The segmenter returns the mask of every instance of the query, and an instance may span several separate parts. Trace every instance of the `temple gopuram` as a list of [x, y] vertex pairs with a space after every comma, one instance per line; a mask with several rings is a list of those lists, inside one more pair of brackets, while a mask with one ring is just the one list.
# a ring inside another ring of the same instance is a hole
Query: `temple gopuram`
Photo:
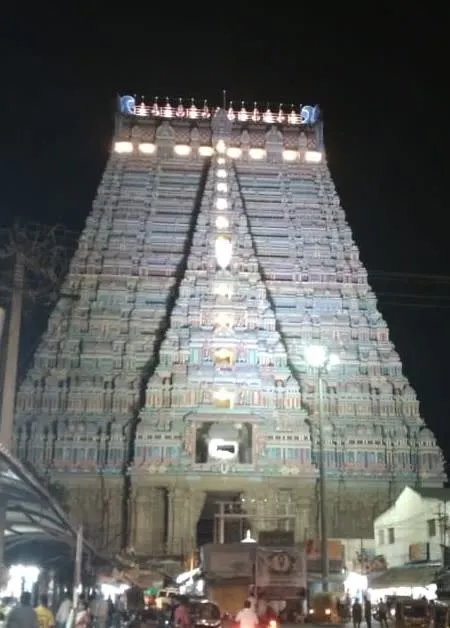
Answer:
[[253, 106], [211, 108], [190, 103], [144, 103], [126, 95], [119, 100], [111, 154], [59, 300], [17, 396], [14, 439], [18, 456], [67, 487], [72, 515], [84, 524], [85, 533], [104, 551], [116, 551], [126, 544], [138, 555], [185, 555], [197, 545], [197, 524], [206, 503], [220, 494], [237, 496], [255, 533], [273, 528], [276, 517], [289, 516], [297, 541], [318, 536], [319, 504], [318, 378], [304, 357], [308, 347], [319, 344], [340, 358], [323, 376], [322, 419], [330, 538], [365, 538], [373, 536], [372, 520], [393, 501], [405, 485], [441, 486], [444, 479], [442, 454], [419, 414], [419, 402], [407, 380], [372, 291], [326, 163], [320, 110], [313, 106], [261, 110]]

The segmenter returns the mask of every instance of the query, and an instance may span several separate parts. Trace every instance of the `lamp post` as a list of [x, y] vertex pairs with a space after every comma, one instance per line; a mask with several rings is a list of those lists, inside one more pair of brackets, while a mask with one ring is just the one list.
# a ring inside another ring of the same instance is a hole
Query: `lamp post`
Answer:
[[305, 362], [316, 371], [316, 375], [318, 402], [317, 411], [319, 447], [319, 485], [320, 505], [321, 551], [322, 591], [328, 592], [329, 578], [328, 539], [327, 523], [326, 482], [325, 458], [323, 430], [323, 375], [327, 372], [328, 368], [339, 363], [339, 357], [333, 354], [329, 354], [326, 347], [313, 345], [307, 347], [305, 351]]

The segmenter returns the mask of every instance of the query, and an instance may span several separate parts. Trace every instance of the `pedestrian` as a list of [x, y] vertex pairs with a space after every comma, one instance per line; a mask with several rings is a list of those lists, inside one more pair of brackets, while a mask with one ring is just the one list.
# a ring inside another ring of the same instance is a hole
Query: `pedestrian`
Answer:
[[69, 595], [66, 593], [58, 609], [56, 616], [56, 624], [57, 628], [65, 628], [72, 608], [72, 601]]
[[362, 620], [362, 616], [363, 612], [362, 606], [358, 598], [356, 598], [353, 604], [352, 609], [352, 615], [353, 627], [356, 628], [360, 628]]
[[251, 602], [248, 598], [244, 603], [244, 608], [238, 612], [235, 619], [235, 623], [241, 628], [257, 628], [259, 622], [258, 617], [255, 611], [250, 607], [252, 606]]
[[388, 608], [386, 604], [381, 598], [378, 607], [378, 613], [379, 621], [381, 628], [388, 628], [388, 624], [387, 620], [388, 614]]
[[23, 592], [21, 595], [19, 604], [10, 611], [7, 617], [6, 624], [6, 628], [39, 628], [38, 619], [36, 613], [31, 604], [31, 594], [28, 592]]
[[36, 607], [35, 611], [38, 619], [38, 623], [40, 628], [55, 628], [56, 623], [54, 615], [48, 605], [48, 597], [45, 593], [40, 596], [40, 604]]
[[372, 620], [372, 608], [370, 599], [367, 596], [364, 601], [364, 615], [367, 628], [371, 628]]

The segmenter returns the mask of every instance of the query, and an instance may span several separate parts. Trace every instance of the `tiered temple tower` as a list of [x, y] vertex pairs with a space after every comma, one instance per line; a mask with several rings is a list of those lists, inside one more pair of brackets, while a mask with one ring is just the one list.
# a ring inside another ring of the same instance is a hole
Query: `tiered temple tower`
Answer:
[[136, 104], [130, 96], [121, 99], [112, 153], [64, 287], [64, 294], [54, 311], [17, 400], [15, 439], [18, 454], [68, 485], [72, 510], [101, 548], [118, 549], [124, 527], [137, 554], [187, 553], [195, 546], [197, 522], [207, 497], [217, 492], [237, 493], [255, 530], [274, 527], [273, 516], [292, 515], [297, 540], [318, 534], [318, 456], [316, 375], [305, 363], [305, 348], [316, 343], [339, 355], [340, 363], [325, 376], [323, 415], [330, 537], [371, 537], [373, 517], [390, 503], [405, 484], [441, 485], [444, 478], [441, 453], [419, 414], [419, 403], [406, 378], [371, 289], [325, 162], [320, 115], [315, 106], [287, 112], [232, 110]]

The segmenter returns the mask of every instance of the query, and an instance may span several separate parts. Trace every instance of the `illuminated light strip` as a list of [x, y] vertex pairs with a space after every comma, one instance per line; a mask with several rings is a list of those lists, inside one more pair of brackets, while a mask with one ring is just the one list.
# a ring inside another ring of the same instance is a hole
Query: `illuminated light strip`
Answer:
[[214, 154], [214, 150], [213, 147], [209, 146], [200, 146], [198, 150], [200, 156], [205, 157], [209, 157], [213, 155]]
[[155, 144], [151, 143], [140, 143], [138, 147], [139, 152], [143, 154], [153, 154], [155, 153], [157, 148]]
[[175, 145], [174, 147], [174, 151], [176, 155], [181, 156], [189, 156], [191, 153], [192, 148], [188, 145], [179, 144], [181, 145]]
[[299, 158], [299, 154], [298, 151], [294, 150], [284, 150], [282, 154], [283, 158], [283, 160], [287, 162], [291, 162], [295, 161]]
[[119, 154], [128, 154], [133, 152], [133, 145], [131, 142], [125, 141], [116, 141], [114, 147], [114, 151]]
[[[264, 111], [260, 111], [256, 106], [249, 111], [243, 106], [239, 109], [235, 109], [230, 105], [226, 113], [229, 120], [233, 122], [247, 122], [262, 123], [268, 125], [276, 124], [301, 125], [314, 125], [320, 120], [320, 111], [318, 106], [305, 105], [297, 109], [293, 107], [289, 113], [280, 106], [276, 112], [268, 108]], [[131, 96], [121, 96], [120, 101], [120, 107], [123, 114], [141, 117], [150, 117], [170, 119], [200, 119], [209, 120], [223, 109], [219, 108], [209, 108], [206, 103], [203, 107], [197, 108], [194, 103], [189, 107], [185, 107], [180, 103], [176, 106], [172, 106], [169, 101], [161, 107], [156, 100], [153, 105], [147, 105], [143, 102], [136, 104], [135, 98]]]
[[251, 159], [257, 160], [261, 160], [265, 158], [266, 157], [266, 153], [265, 149], [261, 148], [250, 148], [249, 151], [249, 155]]
[[231, 147], [227, 149], [227, 155], [232, 159], [237, 159], [241, 157], [242, 153], [242, 149], [238, 147]]
[[309, 163], [320, 163], [322, 160], [322, 153], [318, 151], [306, 151], [305, 156], [305, 161]]

